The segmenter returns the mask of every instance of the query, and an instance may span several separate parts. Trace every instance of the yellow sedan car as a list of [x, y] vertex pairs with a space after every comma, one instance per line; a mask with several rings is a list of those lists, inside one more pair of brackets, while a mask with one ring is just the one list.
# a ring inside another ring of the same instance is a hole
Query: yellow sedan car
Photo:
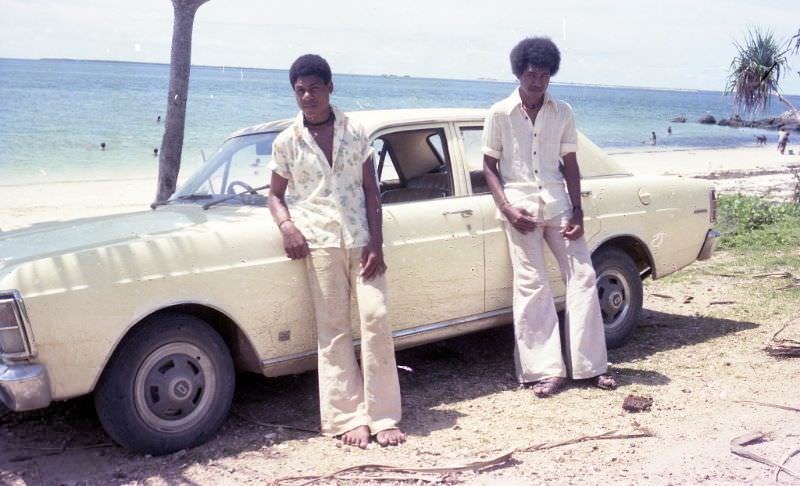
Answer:
[[[101, 422], [114, 441], [136, 451], [161, 454], [204, 443], [220, 428], [230, 408], [237, 369], [277, 376], [314, 368], [317, 339], [303, 261], [289, 261], [266, 205], [267, 164], [275, 136], [291, 122], [283, 120], [243, 129], [231, 135], [214, 156], [166, 203], [141, 212], [36, 226], [31, 229], [0, 233], [0, 399], [10, 410], [21, 411], [45, 407], [52, 401], [93, 393]], [[512, 277], [506, 240], [482, 175], [481, 132], [485, 110], [428, 109], [353, 112], [349, 114], [365, 126], [373, 141], [383, 203], [385, 255], [389, 266], [389, 315], [398, 349], [510, 323]], [[609, 347], [620, 346], [635, 328], [642, 305], [642, 279], [663, 277], [713, 253], [719, 235], [712, 229], [717, 205], [713, 188], [705, 182], [667, 177], [641, 178], [627, 172], [580, 134], [578, 158], [581, 167], [586, 236], [597, 272], [599, 294]], [[551, 278], [557, 304], [563, 304], [564, 286], [557, 265], [550, 254]]]

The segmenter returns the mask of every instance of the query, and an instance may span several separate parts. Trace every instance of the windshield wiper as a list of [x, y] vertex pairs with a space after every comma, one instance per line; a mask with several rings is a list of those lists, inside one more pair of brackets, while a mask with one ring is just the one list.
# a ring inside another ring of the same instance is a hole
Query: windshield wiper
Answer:
[[150, 208], [154, 210], [157, 207], [161, 206], [166, 205], [176, 200], [180, 200], [182, 201], [186, 200], [190, 201], [204, 199], [210, 199], [214, 196], [207, 194], [192, 194], [180, 196], [176, 198], [171, 198], [167, 200], [161, 201], [156, 201], [150, 204]]
[[254, 188], [251, 188], [243, 192], [230, 195], [207, 203], [202, 206], [203, 209], [206, 210], [215, 205], [248, 194], [256, 195], [258, 191], [268, 188], [271, 184], [268, 184]]

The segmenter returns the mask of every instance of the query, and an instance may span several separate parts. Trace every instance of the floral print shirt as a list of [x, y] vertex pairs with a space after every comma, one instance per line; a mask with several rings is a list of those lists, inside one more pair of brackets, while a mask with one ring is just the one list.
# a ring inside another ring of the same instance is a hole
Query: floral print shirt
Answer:
[[351, 120], [335, 107], [331, 106], [335, 118], [333, 130], [332, 166], [308, 129], [304, 126], [302, 112], [298, 113], [294, 122], [276, 137], [273, 143], [271, 161], [267, 167], [289, 181], [285, 199], [293, 221], [305, 237], [310, 248], [356, 248], [366, 246], [370, 240], [363, 187], [363, 163], [374, 154], [364, 127]]

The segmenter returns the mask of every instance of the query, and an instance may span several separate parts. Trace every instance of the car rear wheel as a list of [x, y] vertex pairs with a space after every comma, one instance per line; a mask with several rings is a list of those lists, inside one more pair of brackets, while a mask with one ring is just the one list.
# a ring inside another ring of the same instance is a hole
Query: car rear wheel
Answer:
[[597, 276], [597, 289], [605, 331], [606, 344], [608, 348], [615, 348], [621, 346], [630, 336], [636, 327], [642, 308], [642, 281], [638, 270], [631, 257], [624, 252], [615, 248], [605, 248], [594, 254], [592, 258]]
[[205, 322], [192, 316], [171, 313], [157, 316], [141, 324], [124, 339], [107, 366], [95, 390], [95, 404], [100, 421], [111, 438], [121, 445], [137, 452], [155, 454], [165, 454], [198, 445], [208, 440], [219, 429], [227, 415], [232, 400], [235, 383], [235, 372], [230, 352], [219, 334]]

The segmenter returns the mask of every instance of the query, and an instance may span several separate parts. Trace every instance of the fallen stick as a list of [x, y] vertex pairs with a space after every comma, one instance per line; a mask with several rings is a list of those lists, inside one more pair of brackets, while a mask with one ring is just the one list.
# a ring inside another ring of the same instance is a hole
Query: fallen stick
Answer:
[[748, 451], [745, 446], [762, 441], [768, 438], [768, 434], [760, 432], [755, 432], [736, 437], [730, 441], [730, 451], [734, 454], [778, 469], [796, 478], [800, 478], [800, 474], [797, 473], [781, 464], [776, 463], [764, 457]]
[[737, 302], [735, 301], [725, 300], [721, 300], [719, 301], [713, 301], [709, 302], [709, 305], [721, 305], [734, 304]]
[[762, 402], [746, 400], [735, 400], [734, 403], [746, 403], [758, 405], [786, 410], [791, 411], [800, 412], [800, 409], [781, 405], [773, 404]]
[[262, 422], [251, 418], [236, 412], [233, 414], [246, 421], [260, 426], [276, 428], [281, 428], [309, 433], [319, 434], [321, 432], [317, 429], [312, 429], [289, 425], [280, 424], [278, 423]]
[[655, 435], [649, 429], [641, 428], [638, 432], [630, 434], [618, 434], [615, 430], [592, 436], [583, 436], [578, 438], [560, 442], [552, 443], [543, 443], [525, 448], [517, 449], [518, 452], [531, 452], [543, 450], [590, 441], [597, 440], [631, 439], [636, 438], [654, 437]]
[[[336, 479], [350, 479], [358, 481], [378, 481], [383, 478], [394, 481], [420, 479], [435, 482], [430, 478], [423, 479], [417, 476], [402, 477], [392, 476], [382, 476], [350, 475], [357, 472], [368, 473], [395, 473], [412, 474], [417, 473], [438, 474], [448, 474], [467, 471], [478, 472], [485, 469], [502, 464], [510, 460], [515, 452], [532, 452], [550, 449], [595, 440], [633, 439], [655, 436], [652, 432], [644, 427], [634, 433], [620, 434], [615, 431], [611, 431], [591, 436], [585, 436], [565, 441], [550, 443], [543, 443], [527, 447], [507, 450], [490, 459], [473, 461], [462, 465], [439, 467], [412, 467], [371, 464], [358, 465], [345, 468], [323, 476], [301, 476], [281, 478], [275, 481], [275, 484], [296, 484], [296, 486], [306, 486], [320, 481]], [[443, 481], [445, 477], [439, 477], [437, 481]]]
[[774, 277], [785, 278], [789, 278], [793, 275], [789, 272], [785, 271], [783, 272], [775, 272], [759, 274], [753, 275], [752, 278], [759, 278]]
[[[800, 452], [800, 448], [787, 452], [778, 463], [782, 466], [785, 466], [786, 462], [792, 457]], [[774, 473], [774, 480], [776, 483], [779, 479], [781, 468], [775, 468]]]
[[445, 467], [412, 467], [396, 466], [376, 464], [365, 464], [348, 467], [323, 476], [311, 476], [282, 478], [277, 480], [275, 484], [285, 484], [294, 481], [307, 479], [307, 481], [298, 484], [298, 486], [306, 486], [320, 481], [332, 479], [338, 479], [340, 475], [355, 472], [377, 472], [400, 473], [453, 473], [467, 471], [472, 471], [476, 472], [486, 468], [507, 462], [511, 457], [516, 449], [511, 449], [503, 452], [497, 456], [486, 460], [473, 461], [465, 464]]
[[660, 298], [665, 299], [673, 299], [674, 301], [674, 297], [669, 295], [656, 293], [650, 293], [649, 295], [651, 296]]

